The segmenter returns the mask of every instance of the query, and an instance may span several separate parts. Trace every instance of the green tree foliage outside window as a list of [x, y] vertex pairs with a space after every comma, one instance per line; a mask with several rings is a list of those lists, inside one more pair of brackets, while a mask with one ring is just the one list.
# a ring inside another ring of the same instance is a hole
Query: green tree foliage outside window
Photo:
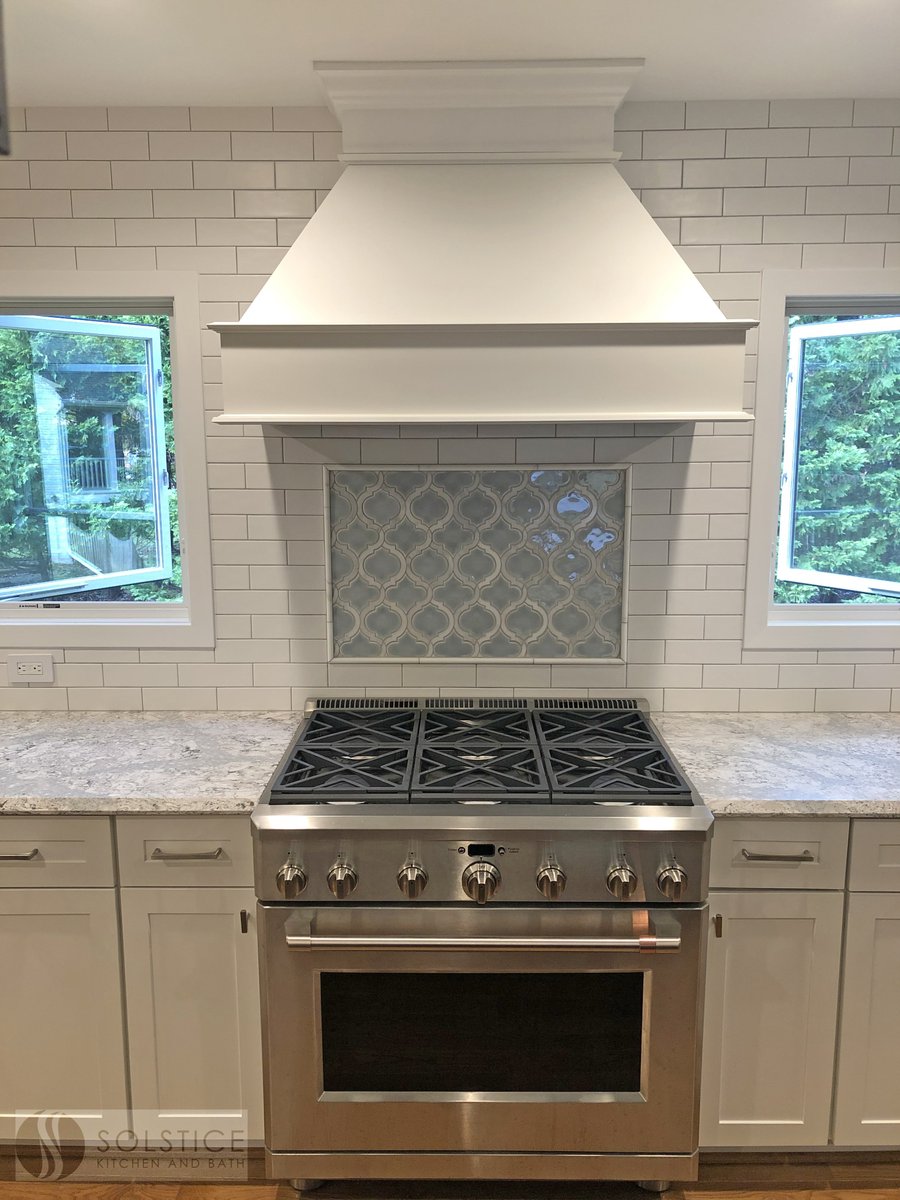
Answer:
[[[91, 375], [92, 409], [73, 404], [64, 411], [66, 450], [73, 475], [62, 497], [47, 486], [38, 428], [35, 379], [45, 381], [63, 397], [71, 396], [76, 378], [66, 367], [86, 361], [126, 367], [140, 361], [141, 344], [125, 338], [30, 332], [13, 328], [0, 328], [0, 565], [7, 582], [36, 571], [35, 578], [59, 578], [59, 568], [49, 563], [47, 544], [47, 516], [62, 515], [86, 535], [98, 534], [131, 542], [138, 556], [155, 554], [153, 525], [147, 521], [148, 457], [137, 452], [147, 405], [132, 399], [136, 376], [127, 370]], [[171, 540], [171, 569], [167, 578], [55, 595], [55, 601], [181, 601], [182, 589], [172, 405], [169, 315], [163, 314], [116, 314], [90, 317], [91, 321], [157, 327], [160, 337], [165, 456], [169, 487], [167, 499]], [[96, 412], [104, 407], [116, 413], [116, 444], [124, 459], [117, 473], [115, 494], [98, 500], [90, 493], [90, 472], [102, 470], [102, 423]], [[79, 474], [85, 481], [85, 491], [80, 489]]]
[[[857, 336], [810, 336], [803, 341], [802, 372], [796, 395], [799, 407], [793, 523], [793, 566], [822, 573], [900, 582], [900, 329]], [[895, 597], [776, 578], [774, 594], [775, 604], [898, 603]], [[861, 321], [860, 315], [803, 314], [789, 316], [789, 329], [804, 325]], [[783, 513], [779, 538], [786, 537]]]

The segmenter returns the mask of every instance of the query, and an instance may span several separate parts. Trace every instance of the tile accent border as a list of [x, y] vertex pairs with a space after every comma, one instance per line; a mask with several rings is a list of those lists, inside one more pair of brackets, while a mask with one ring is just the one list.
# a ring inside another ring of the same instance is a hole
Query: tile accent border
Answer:
[[332, 661], [407, 661], [622, 662], [624, 636], [625, 550], [630, 512], [628, 467], [587, 465], [542, 467], [330, 468], [325, 471], [329, 562], [330, 637]]

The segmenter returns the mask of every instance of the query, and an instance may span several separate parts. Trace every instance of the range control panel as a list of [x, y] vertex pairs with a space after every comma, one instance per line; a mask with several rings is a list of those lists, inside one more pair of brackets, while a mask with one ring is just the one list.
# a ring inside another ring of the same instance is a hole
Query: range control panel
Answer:
[[708, 843], [705, 837], [669, 839], [601, 833], [588, 837], [510, 835], [499, 831], [490, 839], [416, 833], [403, 836], [356, 829], [349, 833], [321, 830], [307, 830], [268, 836], [257, 830], [257, 894], [261, 900], [312, 903], [384, 903], [647, 904], [701, 903], [707, 896]]

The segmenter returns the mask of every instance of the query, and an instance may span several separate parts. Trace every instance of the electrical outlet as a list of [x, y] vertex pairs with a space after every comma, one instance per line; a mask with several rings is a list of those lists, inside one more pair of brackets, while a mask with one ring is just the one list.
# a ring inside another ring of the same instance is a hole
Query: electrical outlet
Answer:
[[51, 683], [54, 678], [54, 670], [52, 654], [31, 654], [25, 655], [11, 654], [7, 656], [8, 680], [12, 683]]

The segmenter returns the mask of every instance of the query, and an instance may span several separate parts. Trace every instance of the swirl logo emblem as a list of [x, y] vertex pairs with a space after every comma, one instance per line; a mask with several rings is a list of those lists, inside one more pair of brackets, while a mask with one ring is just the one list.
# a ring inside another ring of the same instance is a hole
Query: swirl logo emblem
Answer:
[[40, 1181], [52, 1181], [64, 1179], [76, 1172], [84, 1160], [85, 1150], [84, 1134], [78, 1122], [70, 1116], [58, 1112], [40, 1111], [35, 1113], [18, 1115], [16, 1135], [17, 1178], [29, 1178]]

